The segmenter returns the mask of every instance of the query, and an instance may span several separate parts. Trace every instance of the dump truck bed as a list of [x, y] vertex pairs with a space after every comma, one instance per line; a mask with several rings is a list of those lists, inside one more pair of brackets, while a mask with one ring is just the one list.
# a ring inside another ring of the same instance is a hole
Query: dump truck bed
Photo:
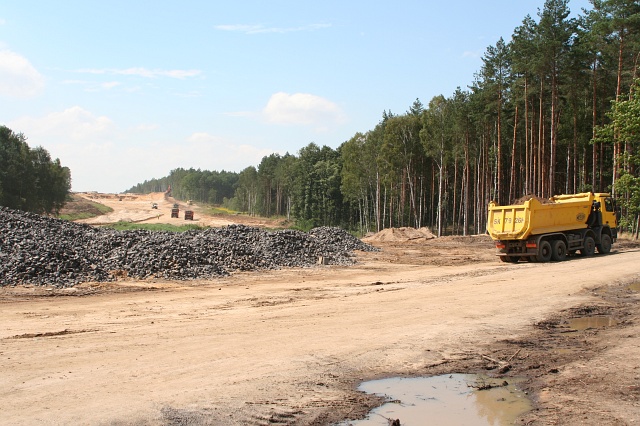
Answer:
[[493, 240], [525, 240], [531, 235], [535, 235], [567, 231], [587, 228], [587, 221], [592, 209], [593, 202], [597, 194], [588, 193], [569, 195], [562, 195], [550, 198], [549, 203], [543, 203], [534, 198], [526, 201], [522, 204], [505, 206], [499, 206], [492, 202], [489, 207], [487, 229]]

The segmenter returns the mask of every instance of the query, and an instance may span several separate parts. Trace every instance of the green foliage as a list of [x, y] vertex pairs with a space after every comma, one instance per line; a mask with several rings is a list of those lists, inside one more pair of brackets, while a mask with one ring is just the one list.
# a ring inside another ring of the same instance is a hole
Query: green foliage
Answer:
[[225, 207], [220, 207], [212, 206], [204, 209], [204, 213], [208, 214], [209, 215], [233, 215], [240, 214], [240, 212], [236, 210]]
[[30, 148], [26, 142], [26, 138], [23, 134], [15, 133], [5, 126], [0, 126], [0, 205], [16, 209], [38, 213], [55, 214], [63, 207], [71, 186], [71, 178], [69, 169], [61, 165], [58, 159], [52, 160], [48, 152], [43, 147]]
[[309, 223], [313, 226], [340, 225], [344, 207], [342, 194], [340, 190], [341, 184], [341, 173], [342, 163], [340, 153], [326, 146], [321, 147], [311, 143], [299, 151], [299, 157], [293, 169], [293, 186], [292, 191], [293, 197], [292, 210], [297, 223]]
[[639, 214], [640, 214], [640, 177], [634, 176], [628, 173], [624, 173], [615, 183], [616, 192], [623, 195], [617, 199], [627, 213], [629, 220]]
[[614, 183], [615, 192], [618, 196], [619, 203], [622, 207], [623, 217], [622, 225], [635, 223], [640, 212], [640, 98], [636, 97], [640, 90], [640, 78], [633, 85], [630, 99], [613, 101], [611, 110], [607, 114], [611, 121], [609, 124], [598, 128], [597, 135], [593, 143], [623, 144], [628, 148], [617, 160], [624, 165], [621, 175]]
[[136, 185], [126, 191], [132, 193], [141, 193], [164, 192], [171, 186], [171, 193], [176, 199], [185, 200], [192, 200], [202, 203], [219, 205], [223, 203], [224, 199], [233, 197], [234, 193], [239, 177], [237, 173], [224, 171], [214, 171], [178, 168], [171, 171], [168, 176], [158, 179], [152, 179]]

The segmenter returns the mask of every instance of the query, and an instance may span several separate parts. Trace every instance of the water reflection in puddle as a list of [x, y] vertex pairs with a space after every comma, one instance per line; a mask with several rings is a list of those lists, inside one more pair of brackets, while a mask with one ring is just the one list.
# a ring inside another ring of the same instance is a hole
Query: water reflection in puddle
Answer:
[[581, 331], [589, 329], [609, 327], [610, 326], [614, 326], [618, 324], [617, 320], [611, 316], [593, 316], [589, 317], [583, 317], [571, 319], [568, 322], [568, 326], [573, 330]]
[[[426, 378], [394, 378], [365, 382], [358, 389], [365, 392], [388, 397], [391, 401], [371, 411], [367, 419], [342, 423], [339, 425], [369, 426], [373, 425], [388, 426], [391, 420], [399, 419], [402, 426], [429, 424], [447, 426], [460, 425], [490, 425], [494, 426], [514, 424], [517, 417], [531, 409], [531, 405], [524, 393], [516, 389], [510, 377], [508, 386], [503, 386], [504, 379], [491, 379], [485, 376], [466, 374], [451, 374]], [[484, 390], [476, 390], [479, 386], [499, 386]]]

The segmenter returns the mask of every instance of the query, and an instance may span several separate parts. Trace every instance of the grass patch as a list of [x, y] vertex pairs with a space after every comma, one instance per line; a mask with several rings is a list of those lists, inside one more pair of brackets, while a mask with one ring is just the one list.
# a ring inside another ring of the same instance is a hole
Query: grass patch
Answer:
[[231, 215], [242, 214], [239, 212], [234, 210], [219, 206], [210, 206], [206, 208], [205, 207], [204, 211], [206, 214], [213, 215]]
[[60, 214], [59, 213], [58, 218], [64, 220], [69, 221], [73, 221], [92, 218], [101, 215], [99, 214], [95, 214], [87, 212], [76, 212], [78, 213]]
[[90, 201], [76, 195], [72, 195], [71, 199], [64, 206], [57, 217], [64, 220], [72, 221], [92, 218], [113, 212], [113, 209], [97, 202]]
[[202, 230], [206, 228], [194, 224], [190, 224], [178, 226], [169, 224], [167, 224], [134, 223], [121, 221], [116, 223], [103, 226], [120, 231], [141, 230], [171, 232], [183, 232], [191, 230]]

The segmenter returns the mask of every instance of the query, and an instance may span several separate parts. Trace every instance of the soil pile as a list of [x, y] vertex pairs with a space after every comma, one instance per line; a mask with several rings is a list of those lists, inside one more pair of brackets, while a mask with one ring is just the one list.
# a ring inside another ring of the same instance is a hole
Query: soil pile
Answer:
[[315, 264], [322, 255], [326, 264], [349, 265], [354, 263], [353, 250], [373, 251], [377, 249], [357, 239], [342, 229], [326, 227], [316, 228], [307, 233], [290, 230], [270, 232], [242, 225], [231, 225], [226, 227], [180, 233], [142, 231], [118, 231], [60, 220], [0, 207], [0, 285], [24, 284], [51, 285], [66, 287], [86, 281], [113, 281], [118, 277], [184, 279], [198, 279], [227, 275], [231, 272], [286, 267], [305, 267]]
[[407, 227], [402, 227], [400, 228], [387, 228], [371, 236], [362, 239], [367, 242], [399, 242], [424, 239], [422, 240], [437, 238], [426, 226], [418, 229]]
[[554, 204], [554, 201], [547, 198], [543, 198], [532, 194], [528, 194], [516, 200], [511, 204], [514, 205], [519, 205], [524, 204], [524, 202], [534, 199], [541, 203], [542, 204]]

